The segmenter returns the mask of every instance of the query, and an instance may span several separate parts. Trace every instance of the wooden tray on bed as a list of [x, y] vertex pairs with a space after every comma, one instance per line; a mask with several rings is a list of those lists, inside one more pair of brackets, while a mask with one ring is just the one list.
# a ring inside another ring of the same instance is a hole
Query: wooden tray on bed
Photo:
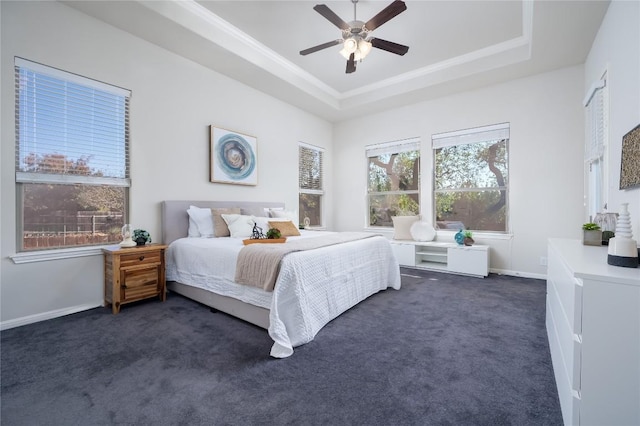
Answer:
[[246, 245], [256, 243], [285, 243], [286, 241], [286, 237], [282, 237], [284, 238], [274, 239], [244, 239], [242, 244]]

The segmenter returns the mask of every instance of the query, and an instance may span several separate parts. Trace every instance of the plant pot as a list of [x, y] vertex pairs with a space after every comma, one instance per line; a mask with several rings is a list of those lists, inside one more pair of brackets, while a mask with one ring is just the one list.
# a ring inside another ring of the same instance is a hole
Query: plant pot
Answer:
[[144, 246], [146, 243], [146, 239], [139, 239], [135, 240], [137, 246]]
[[583, 230], [583, 245], [598, 246], [602, 245], [602, 230]]
[[463, 244], [466, 246], [472, 246], [475, 242], [473, 238], [469, 237], [465, 237], [463, 240]]

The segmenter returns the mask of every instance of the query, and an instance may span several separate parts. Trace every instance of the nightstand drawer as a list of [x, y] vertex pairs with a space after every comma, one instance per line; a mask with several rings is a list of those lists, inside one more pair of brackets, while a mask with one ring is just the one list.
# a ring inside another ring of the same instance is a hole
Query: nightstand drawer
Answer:
[[127, 268], [133, 266], [142, 265], [157, 264], [161, 263], [161, 253], [158, 251], [148, 251], [139, 253], [125, 254], [120, 256], [120, 262], [121, 268]]

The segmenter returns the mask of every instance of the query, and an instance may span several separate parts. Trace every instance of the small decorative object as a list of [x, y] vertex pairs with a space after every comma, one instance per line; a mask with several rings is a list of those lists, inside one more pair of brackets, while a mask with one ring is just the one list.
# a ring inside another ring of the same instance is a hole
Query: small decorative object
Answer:
[[621, 161], [620, 182], [619, 188], [622, 190], [640, 185], [640, 124], [623, 136], [622, 143]]
[[411, 225], [410, 229], [410, 233], [413, 240], [418, 241], [433, 241], [436, 236], [436, 232], [431, 223], [424, 221], [416, 221]]
[[602, 245], [602, 232], [600, 227], [597, 223], [589, 222], [582, 225], [583, 233], [583, 245], [600, 246]]
[[133, 241], [135, 241], [136, 245], [141, 246], [152, 242], [150, 235], [146, 230], [139, 229], [135, 229], [133, 232]]
[[136, 245], [136, 243], [132, 238], [133, 233], [133, 229], [131, 224], [126, 224], [122, 227], [121, 231], [123, 240], [119, 243], [120, 246], [125, 247], [131, 247]]
[[281, 238], [281, 232], [276, 228], [271, 228], [267, 231], [266, 236], [266, 238], [269, 239], [277, 239]]
[[464, 244], [464, 232], [461, 228], [455, 235], [454, 238], [457, 244], [462, 245]]
[[602, 231], [602, 245], [608, 245], [609, 239], [615, 236], [615, 230], [616, 222], [618, 217], [618, 213], [606, 212], [598, 213], [597, 212], [594, 222], [600, 226]]
[[463, 231], [463, 242], [465, 246], [472, 246], [475, 242], [473, 238], [472, 237], [472, 232], [468, 230], [464, 230], [466, 231]]
[[638, 253], [638, 249], [636, 240], [632, 239], [631, 222], [628, 210], [628, 203], [623, 203], [616, 225], [616, 232], [615, 236], [609, 240], [608, 255], [607, 263], [615, 266], [635, 268], [639, 266]]
[[259, 228], [256, 222], [253, 227], [251, 239], [263, 239], [267, 237], [262, 233], [262, 229], [260, 226]]
[[257, 167], [257, 139], [252, 136], [242, 134], [213, 126], [210, 126], [210, 181], [213, 182], [248, 185], [257, 185], [258, 172]]

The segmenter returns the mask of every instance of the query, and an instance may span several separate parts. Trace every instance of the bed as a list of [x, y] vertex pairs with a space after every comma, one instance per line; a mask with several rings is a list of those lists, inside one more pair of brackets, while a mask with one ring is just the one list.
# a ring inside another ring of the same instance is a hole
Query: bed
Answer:
[[[162, 222], [163, 242], [168, 245], [166, 261], [167, 286], [169, 290], [266, 329], [274, 342], [269, 355], [278, 358], [292, 356], [294, 347], [310, 342], [327, 323], [371, 295], [387, 288], [400, 289], [400, 271], [388, 240], [378, 235], [312, 250], [294, 252], [283, 256], [273, 291], [266, 291], [261, 288], [235, 283], [234, 278], [237, 255], [244, 246], [241, 239], [227, 237], [217, 238], [187, 238], [189, 223], [188, 208], [192, 205], [204, 208], [220, 208], [239, 207], [244, 215], [267, 216], [267, 209], [284, 209], [283, 203], [267, 202], [181, 201], [168, 200], [162, 203]], [[318, 238], [324, 234], [336, 234], [319, 231], [302, 231], [300, 237], [290, 237], [288, 242], [298, 239]]]

